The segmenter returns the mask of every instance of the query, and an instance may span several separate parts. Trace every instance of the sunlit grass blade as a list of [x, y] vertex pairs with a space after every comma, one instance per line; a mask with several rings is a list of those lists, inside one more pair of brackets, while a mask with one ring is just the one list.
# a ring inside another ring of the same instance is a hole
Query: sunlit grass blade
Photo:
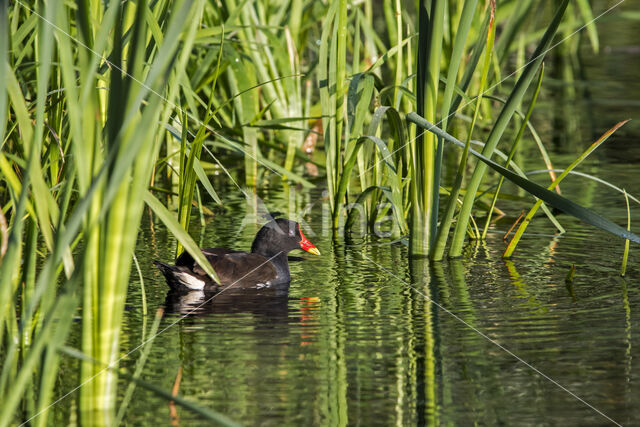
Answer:
[[[526, 128], [534, 108], [541, 86], [544, 73], [544, 62], [540, 69], [539, 76], [536, 88], [524, 119], [513, 143], [504, 167], [508, 169], [511, 161], [513, 158]], [[492, 215], [504, 178], [501, 176], [498, 182], [497, 188], [491, 203], [491, 207], [487, 214], [484, 227], [482, 233], [481, 239], [485, 239], [491, 220]]]
[[[626, 273], [629, 251], [629, 240], [625, 240], [624, 250], [623, 255], [620, 275], [624, 277]], [[627, 221], [627, 229], [630, 233], [631, 227], [631, 218], [630, 213], [629, 198], [625, 190], [624, 193], [626, 205]]]
[[174, 217], [161, 202], [148, 191], [144, 193], [144, 201], [162, 221], [172, 233], [180, 242], [186, 250], [203, 269], [209, 276], [219, 283], [219, 280], [214, 270], [204, 256], [196, 243], [182, 227]]
[[[378, 180], [378, 184], [383, 183], [389, 187], [391, 194], [387, 196], [393, 207], [397, 225], [400, 233], [405, 234], [408, 232], [409, 228], [405, 215], [398, 214], [406, 211], [403, 201], [405, 199], [404, 190], [410, 186], [403, 183], [402, 174], [402, 168], [407, 168], [407, 162], [403, 159], [401, 155], [397, 155], [388, 162], [393, 162], [394, 168], [385, 167], [382, 173], [382, 178]], [[394, 147], [404, 147], [407, 143], [407, 134], [404, 122], [401, 118], [399, 113], [396, 109], [386, 106], [380, 106], [376, 110], [369, 124], [367, 131], [367, 135], [378, 135], [385, 118], [390, 132], [390, 138], [387, 143], [388, 149], [393, 155], [399, 150]], [[385, 150], [377, 150], [376, 165], [380, 163], [380, 160], [385, 161], [384, 156]], [[361, 175], [365, 174], [368, 171], [361, 171]]]
[[[549, 190], [553, 190], [566, 176], [603, 143], [616, 131], [628, 121], [628, 120], [620, 122], [603, 134], [599, 139], [590, 146], [575, 160], [552, 182], [548, 188]], [[521, 237], [524, 233], [528, 225], [543, 202], [542, 200], [538, 200], [530, 210], [523, 221], [520, 225], [506, 249], [503, 255], [504, 258], [510, 258], [513, 254]]]
[[[149, 331], [150, 338], [145, 341], [145, 335], [143, 334], [143, 342], [141, 351], [136, 364], [134, 372], [131, 377], [135, 379], [139, 379], [141, 375], [154, 341], [157, 335], [157, 331], [164, 314], [164, 308], [160, 308], [156, 311], [156, 315], [153, 323]], [[133, 380], [128, 386], [117, 413], [115, 425], [121, 425], [127, 409], [131, 401], [136, 384]]]
[[[281, 175], [286, 175], [288, 180], [301, 184], [304, 187], [310, 188], [315, 186], [314, 184], [302, 176], [294, 172], [288, 171], [284, 169], [284, 167], [268, 159], [258, 152], [256, 159], [255, 157], [256, 162], [264, 166], [275, 173]], [[239, 146], [237, 142], [229, 140], [221, 135], [218, 135], [218, 139], [222, 140], [230, 146], [238, 149], [238, 151], [243, 151]]]
[[322, 120], [324, 140], [328, 193], [331, 211], [337, 209], [334, 205], [335, 195], [337, 191], [337, 182], [339, 178], [338, 159], [336, 152], [336, 141], [337, 137], [336, 132], [335, 99], [336, 95], [335, 88], [335, 63], [330, 59], [335, 57], [335, 39], [334, 23], [338, 5], [337, 0], [331, 3], [323, 22], [321, 40], [319, 50], [319, 68], [317, 73], [320, 101], [322, 112]]
[[587, 32], [593, 50], [596, 55], [599, 51], [599, 37], [592, 10], [588, 0], [577, 0], [576, 2], [581, 15], [585, 23]]
[[[553, 19], [547, 28], [543, 37], [522, 73], [495, 123], [487, 140], [483, 153], [485, 157], [490, 158], [497, 144], [507, 127], [516, 109], [520, 103], [547, 51], [561, 21], [568, 4], [568, 0], [564, 0], [557, 9]], [[463, 205], [458, 215], [458, 221], [455, 228], [448, 256], [456, 257], [461, 255], [465, 235], [474, 202], [475, 194], [485, 174], [487, 166], [482, 162], [475, 169], [463, 200]]]
[[[345, 137], [345, 150], [344, 159], [349, 158], [356, 145], [357, 138], [363, 135], [364, 120], [369, 116], [370, 105], [374, 94], [374, 87], [375, 75], [370, 73], [358, 73], [352, 77], [348, 90], [347, 97], [347, 126], [344, 133]], [[366, 147], [358, 151], [357, 162], [360, 171], [364, 171], [370, 162], [373, 151], [370, 147]], [[371, 184], [371, 180], [376, 178], [371, 174], [360, 173], [359, 176], [361, 192]], [[333, 215], [339, 215], [342, 205], [348, 200], [349, 196], [347, 191], [347, 195], [335, 200], [335, 204], [338, 208]], [[370, 212], [371, 205], [367, 204], [364, 208], [366, 213]]]
[[[12, 393], [5, 393], [6, 398], [0, 403], [0, 413], [5, 414], [0, 419], [0, 427], [8, 426], [13, 420], [9, 414], [13, 414], [23, 396], [24, 391], [33, 379], [33, 374], [48, 347], [64, 341], [69, 329], [73, 316], [69, 314], [74, 312], [77, 305], [77, 296], [70, 292], [59, 296], [52, 302], [53, 306], [50, 316], [43, 321], [43, 325], [33, 340], [28, 352], [22, 356], [20, 369], [11, 382]], [[77, 273], [67, 283], [67, 290], [75, 291], [79, 282]], [[2, 370], [2, 376], [0, 383], [5, 383], [7, 379], [6, 369], [9, 365], [5, 363]], [[40, 411], [30, 415], [31, 418], [40, 415]], [[55, 370], [43, 374], [52, 375]], [[48, 409], [45, 404], [43, 411]], [[37, 424], [43, 424], [40, 420]]]
[[[365, 74], [359, 73], [353, 76], [349, 86], [347, 98], [347, 113], [349, 128], [345, 130], [345, 136], [347, 143], [345, 157], [348, 158], [354, 146], [353, 139], [361, 136], [365, 120], [369, 112], [369, 108], [374, 91], [374, 76], [371, 74]], [[365, 158], [366, 155], [361, 149], [358, 156], [358, 166], [361, 171], [364, 171], [368, 164], [368, 158]], [[361, 190], [363, 190], [369, 186], [370, 174], [361, 173], [359, 176], [360, 180]], [[336, 205], [340, 204], [343, 200], [336, 200]]]
[[[474, 16], [477, 4], [477, 0], [465, 1], [455, 33], [455, 39], [450, 57], [450, 61], [447, 73], [446, 84], [444, 89], [441, 110], [442, 115], [441, 126], [444, 130], [448, 127], [451, 103], [456, 86], [456, 80], [464, 54], [464, 49]], [[493, 17], [495, 12], [495, 3], [491, 1], [489, 15], [491, 16], [489, 25], [492, 26]], [[465, 71], [474, 72], [476, 64], [471, 63]]]
[[[359, 151], [363, 146], [365, 142], [370, 142], [374, 143], [381, 155], [384, 162], [389, 170], [389, 173], [394, 175], [397, 174], [391, 153], [384, 142], [381, 139], [374, 136], [362, 136], [354, 144], [350, 155], [343, 167], [343, 172], [340, 178], [338, 190], [336, 194], [337, 200], [341, 200], [344, 199], [351, 177], [351, 173], [356, 163]], [[339, 212], [337, 209], [333, 214], [333, 227], [337, 230], [339, 223]]]
[[2, 23], [0, 30], [0, 75], [4, 77], [0, 79], [0, 151], [4, 147], [6, 126], [8, 119], [7, 110], [6, 77], [9, 73], [9, 64], [8, 60], [9, 44], [9, 36], [8, 25], [5, 25], [8, 21], [7, 13], [9, 8], [6, 1], [2, 1], [0, 4], [0, 23]]
[[222, 201], [217, 193], [213, 187], [208, 177], [205, 172], [199, 159], [194, 159], [193, 168], [198, 178], [209, 195], [214, 201], [220, 205], [222, 205]]
[[[27, 195], [27, 191], [22, 191], [20, 195], [12, 194], [14, 201], [17, 195], [17, 203], [15, 203], [15, 219], [9, 232], [7, 250], [2, 259], [2, 267], [0, 270], [0, 298], [4, 301], [11, 301], [11, 296], [16, 290], [18, 283], [19, 271], [22, 253], [22, 236], [24, 225], [22, 218], [26, 209]], [[11, 354], [17, 352], [17, 338], [7, 351], [5, 348], [2, 370], [0, 370], [0, 390], [7, 390], [6, 385], [11, 373], [12, 362], [10, 358]], [[5, 304], [0, 311], [0, 339], [3, 336], [5, 320], [9, 314], [9, 311], [16, 309], [10, 304]], [[28, 168], [23, 180], [25, 186], [29, 185], [29, 171]], [[5, 414], [9, 414], [14, 412], [6, 410], [1, 413]], [[20, 397], [18, 392], [16, 397]]]
[[[427, 132], [422, 132], [411, 143], [412, 157], [411, 208], [410, 254], [414, 255], [427, 256], [436, 236], [437, 200], [439, 193], [434, 174], [435, 169], [437, 142], [434, 134]], [[446, 1], [442, 0], [425, 1], [421, 0], [418, 8], [419, 31], [416, 80], [417, 90], [417, 108], [418, 114], [436, 123], [437, 106], [444, 24], [445, 7]]]
[[501, 32], [500, 38], [496, 45], [496, 61], [504, 61], [506, 57], [511, 49], [515, 39], [521, 28], [526, 25], [530, 16], [530, 12], [534, 5], [534, 0], [523, 0], [511, 3], [510, 5], [512, 9]]
[[[526, 116], [525, 114], [518, 110], [514, 112], [518, 116], [524, 121], [532, 136], [537, 146], [543, 161], [544, 161], [546, 166], [547, 166], [551, 181], [555, 180], [556, 176], [554, 170], [550, 157], [546, 149], [543, 144], [541, 139], [536, 129], [533, 125], [530, 120], [524, 120]], [[506, 100], [496, 96], [490, 95], [485, 95], [485, 98], [488, 99], [494, 100], [502, 104], [506, 104]], [[560, 187], [556, 187], [556, 191], [560, 194]]]
[[456, 90], [456, 95], [446, 116], [449, 117], [455, 115], [464, 97], [464, 93], [468, 88], [471, 82], [478, 63], [485, 49], [487, 37], [489, 30], [492, 17], [491, 13], [486, 13], [481, 27], [478, 32], [478, 37], [475, 43], [469, 59], [465, 66], [465, 70], [459, 84], [455, 89], [459, 88], [460, 91]]
[[[640, 205], [640, 199], [626, 192], [625, 189], [619, 187], [615, 185], [610, 182], [598, 177], [591, 174], [586, 173], [573, 170], [569, 174], [573, 175], [596, 182], [616, 191], [622, 195], [626, 193], [626, 197], [627, 197], [632, 201]], [[527, 176], [539, 174], [543, 173], [547, 173], [551, 170], [545, 169], [540, 170], [528, 171], [525, 175]], [[557, 173], [561, 173], [565, 170], [561, 169], [552, 169], [553, 172]]]
[[[187, 142], [187, 129], [188, 123], [184, 114], [183, 132], [181, 143], [180, 163], [181, 169], [179, 172], [180, 182], [179, 195], [178, 216], [179, 222], [184, 230], [188, 230], [190, 221], [191, 208], [193, 200], [196, 183], [196, 178], [200, 179], [214, 199], [220, 203], [220, 199], [215, 192], [210, 182], [204, 173], [199, 162], [205, 137], [206, 128], [213, 116], [212, 110], [213, 90], [204, 120], [200, 125], [198, 132], [193, 141], [189, 144], [188, 153], [185, 153]], [[176, 259], [182, 251], [182, 245], [178, 242], [176, 249]]]
[[[563, 234], [565, 231], [564, 227], [560, 224], [551, 211], [544, 203], [540, 206], [544, 213], [556, 228], [560, 234]], [[516, 162], [512, 160], [510, 166], [520, 177], [526, 178], [528, 174], [521, 169]], [[501, 150], [495, 149], [494, 154], [502, 159], [506, 162], [508, 156], [500, 151]], [[484, 144], [478, 141], [472, 141], [473, 144], [484, 148]], [[562, 170], [551, 170], [552, 174], [554, 171], [558, 172], [562, 172]], [[543, 170], [549, 174], [550, 170], [547, 169]], [[555, 174], [553, 174], [554, 178], [555, 180]], [[499, 197], [503, 197], [500, 194]], [[558, 188], [556, 186], [556, 191]]]
[[[244, 91], [248, 87], [252, 87], [256, 86], [256, 77], [253, 67], [241, 60], [239, 53], [237, 58], [232, 58], [231, 73], [227, 73], [227, 77], [232, 91], [237, 92], [243, 91], [242, 95], [234, 99], [235, 110], [241, 123], [249, 122], [251, 118], [255, 117], [259, 111], [259, 100], [254, 90]], [[258, 133], [256, 129], [244, 126], [242, 127], [243, 141], [247, 146], [244, 148], [245, 158], [244, 170], [245, 174], [245, 183], [249, 186], [255, 186], [257, 181], [257, 159], [259, 150], [258, 143]]]
[[[447, 80], [442, 98], [441, 109], [441, 119], [440, 124], [443, 129], [447, 129], [449, 120], [449, 111], [456, 84], [456, 78], [459, 72], [461, 62], [464, 55], [464, 49], [477, 5], [477, 0], [465, 1], [455, 32], [455, 38], [449, 61]], [[444, 150], [444, 141], [438, 138], [434, 168], [434, 204], [430, 221], [432, 226], [433, 241], [430, 250], [432, 254], [438, 245], [437, 240], [442, 238], [443, 233], [449, 234], [450, 222], [443, 220], [440, 227], [447, 230], [436, 230], [435, 224], [438, 224], [439, 191]], [[480, 94], [484, 91], [486, 80], [486, 74], [482, 74], [480, 86]], [[493, 19], [495, 11], [495, 2], [491, 0], [489, 13]], [[485, 48], [487, 57], [490, 58], [491, 50]], [[463, 156], [465, 160], [461, 164], [466, 163], [466, 152]], [[475, 109], [478, 110], [481, 96]], [[471, 136], [473, 128], [473, 123], [469, 132]], [[473, 122], [478, 117], [475, 113]], [[493, 36], [489, 35], [492, 44]], [[456, 193], [452, 198], [458, 198]], [[492, 22], [489, 27], [493, 27]], [[470, 65], [475, 67], [475, 63]]]

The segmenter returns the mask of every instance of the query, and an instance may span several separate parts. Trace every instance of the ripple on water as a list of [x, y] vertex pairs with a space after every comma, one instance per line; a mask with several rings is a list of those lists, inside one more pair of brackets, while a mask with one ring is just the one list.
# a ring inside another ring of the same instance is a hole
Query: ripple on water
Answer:
[[[140, 244], [148, 251], [140, 254], [150, 310], [163, 306], [166, 311], [160, 330], [169, 327], [154, 340], [142, 375], [145, 380], [171, 390], [180, 367], [183, 371], [180, 393], [193, 401], [226, 414], [246, 425], [338, 425], [343, 421], [364, 425], [427, 424], [433, 415], [437, 424], [533, 425], [548, 424], [601, 424], [605, 419], [478, 333], [477, 330], [623, 424], [640, 417], [638, 406], [640, 368], [633, 357], [640, 342], [633, 328], [640, 323], [640, 289], [634, 263], [624, 283], [618, 275], [621, 241], [569, 220], [569, 233], [554, 238], [546, 225], [537, 226], [538, 237], [524, 237], [512, 262], [501, 259], [504, 242], [492, 235], [486, 247], [470, 248], [463, 260], [444, 261], [436, 267], [410, 265], [405, 247], [394, 245], [370, 247], [332, 247], [331, 238], [319, 235], [313, 239], [324, 255], [291, 264], [292, 280], [289, 292], [282, 295], [222, 295], [211, 301], [195, 294], [185, 299], [169, 299], [163, 278], [152, 268], [151, 259], [166, 259], [174, 252], [173, 239], [157, 225], [153, 236], [144, 225]], [[220, 214], [200, 237], [206, 246], [250, 247], [252, 230], [238, 232], [236, 220]], [[167, 403], [138, 387], [131, 405], [132, 418], [165, 425], [171, 420]], [[132, 282], [127, 323], [123, 331], [123, 352], [142, 342], [139, 289], [135, 278]], [[178, 408], [182, 425], [207, 425], [196, 416]], [[570, 264], [576, 264], [576, 275], [571, 288], [564, 283]], [[122, 364], [133, 369], [136, 353]], [[309, 216], [311, 225], [321, 214]]]

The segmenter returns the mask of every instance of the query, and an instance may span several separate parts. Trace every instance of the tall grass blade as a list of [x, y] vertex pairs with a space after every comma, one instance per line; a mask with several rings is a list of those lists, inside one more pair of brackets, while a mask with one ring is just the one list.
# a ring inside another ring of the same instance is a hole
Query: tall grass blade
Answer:
[[[382, 178], [379, 180], [378, 185], [383, 183], [389, 187], [390, 193], [385, 195], [391, 204], [394, 211], [394, 215], [401, 234], [405, 234], [409, 231], [407, 221], [403, 212], [405, 212], [403, 200], [405, 198], [403, 192], [409, 186], [403, 184], [402, 173], [401, 168], [408, 163], [402, 156], [398, 156], [389, 162], [394, 161], [394, 168], [385, 167]], [[397, 146], [403, 147], [407, 145], [407, 134], [404, 123], [396, 109], [386, 106], [380, 106], [376, 110], [369, 124], [367, 131], [367, 135], [377, 135], [380, 130], [383, 118], [385, 118], [390, 130], [390, 137], [388, 145], [389, 151], [396, 153], [397, 149], [393, 150], [392, 142]], [[378, 155], [383, 155], [384, 149], [378, 151]], [[380, 162], [376, 159], [376, 165]], [[365, 173], [361, 171], [361, 176]]]
[[[624, 277], [626, 273], [627, 263], [628, 263], [629, 247], [629, 240], [625, 240], [624, 250], [623, 255], [620, 275]], [[626, 205], [627, 217], [627, 230], [630, 231], [632, 226], [630, 225], [631, 221], [630, 213], [629, 198], [625, 190], [624, 193]]]
[[[446, 130], [448, 126], [451, 103], [456, 86], [456, 80], [460, 69], [460, 65], [464, 55], [464, 50], [475, 12], [477, 4], [477, 0], [464, 1], [463, 8], [455, 32], [455, 38], [452, 51], [450, 57], [450, 61], [447, 73], [446, 84], [444, 89], [441, 109], [442, 118], [441, 123], [441, 127]], [[490, 27], [492, 27], [492, 23], [495, 10], [495, 1], [492, 0], [490, 4]], [[465, 71], [473, 72], [477, 65], [473, 63], [468, 65]], [[438, 155], [441, 162], [442, 151], [440, 149]], [[481, 87], [480, 93], [483, 92]]]
[[501, 32], [500, 38], [496, 46], [496, 60], [501, 61], [505, 60], [519, 31], [530, 19], [530, 12], [534, 5], [534, 0], [522, 0], [513, 3], [513, 12], [509, 17]]
[[[455, 32], [455, 37], [452, 50], [449, 56], [450, 60], [447, 75], [447, 84], [445, 85], [441, 107], [441, 127], [446, 130], [448, 126], [449, 112], [454, 91], [456, 84], [456, 78], [459, 72], [461, 62], [464, 55], [464, 49], [475, 12], [477, 4], [476, 0], [465, 1]], [[434, 181], [433, 186], [435, 190], [434, 199], [434, 205], [431, 218], [432, 230], [434, 240], [429, 251], [433, 254], [438, 244], [438, 239], [442, 239], [443, 233], [448, 236], [450, 224], [446, 224], [444, 220], [441, 223], [441, 229], [437, 231], [433, 225], [438, 223], [439, 192], [442, 164], [444, 152], [444, 141], [438, 138], [436, 157], [434, 171]], [[482, 75], [481, 80], [480, 93], [483, 93], [486, 80], [486, 75]], [[493, 18], [495, 11], [495, 4], [493, 0], [490, 4], [490, 14]], [[457, 198], [457, 194], [450, 196], [452, 200]], [[463, 155], [465, 162], [460, 162], [466, 164], [466, 153]], [[490, 53], [486, 53], [487, 57], [490, 57]], [[443, 226], [446, 230], [442, 230]]]
[[[525, 92], [538, 69], [549, 46], [558, 28], [568, 4], [568, 0], [564, 0], [558, 8], [552, 21], [547, 28], [541, 40], [527, 65], [523, 71], [493, 127], [483, 150], [484, 156], [489, 159], [523, 97]], [[479, 164], [475, 169], [465, 195], [453, 236], [448, 256], [455, 257], [460, 256], [475, 196], [486, 171], [486, 164]]]
[[[347, 190], [351, 177], [351, 173], [356, 163], [359, 151], [363, 146], [365, 142], [373, 142], [379, 151], [386, 166], [390, 174], [396, 176], [397, 172], [392, 157], [391, 153], [384, 141], [374, 136], [363, 136], [356, 141], [349, 157], [343, 167], [343, 172], [340, 178], [338, 190], [336, 194], [337, 200], [342, 200], [347, 192]], [[339, 216], [334, 213], [333, 222], [334, 228], [337, 229]]]
[[[350, 139], [361, 136], [365, 120], [369, 112], [369, 108], [374, 91], [374, 75], [366, 73], [359, 73], [353, 76], [349, 86], [347, 98], [347, 114], [349, 127], [347, 135], [347, 152], [345, 156], [348, 158], [354, 145]], [[358, 156], [358, 166], [361, 171], [365, 171], [367, 160], [367, 154], [361, 149]], [[363, 172], [359, 176], [362, 190], [369, 186], [370, 175]], [[337, 205], [342, 201], [336, 200]], [[335, 211], [334, 215], [339, 213]]]
[[339, 176], [338, 159], [336, 147], [336, 141], [339, 136], [336, 133], [336, 106], [335, 63], [332, 59], [336, 54], [336, 42], [334, 22], [338, 7], [338, 1], [332, 1], [324, 19], [319, 54], [318, 83], [322, 113], [322, 120], [326, 161], [326, 170], [330, 207], [332, 212], [337, 208], [334, 204]]
[[[562, 180], [585, 159], [612, 135], [616, 131], [628, 121], [627, 120], [618, 123], [606, 132], [565, 169], [550, 185], [547, 189], [552, 190], [559, 185]], [[510, 258], [513, 254], [521, 237], [524, 233], [528, 225], [531, 221], [537, 210], [542, 204], [543, 200], [538, 200], [530, 210], [523, 221], [520, 225], [506, 249], [503, 255], [504, 258]]]
[[[139, 358], [138, 358], [132, 378], [139, 379], [155, 339], [157, 335], [157, 331], [164, 314], [164, 308], [160, 308], [156, 311], [156, 315], [153, 323], [149, 331], [150, 338], [146, 342], [144, 332], [142, 340], [143, 342]], [[136, 384], [133, 380], [128, 386], [117, 413], [115, 420], [115, 425], [121, 425], [125, 414], [134, 392]]]
[[[541, 66], [537, 84], [533, 97], [529, 105], [528, 110], [519, 130], [511, 149], [504, 167], [508, 169], [517, 149], [528, 123], [534, 108], [541, 86], [544, 73], [544, 62]], [[504, 178], [501, 176], [498, 182], [497, 188], [491, 203], [490, 209], [487, 214], [481, 238], [483, 240], [486, 238], [492, 215]]]
[[[27, 196], [26, 186], [29, 186], [30, 176], [30, 169], [27, 169], [23, 181], [25, 188], [20, 194], [12, 194], [15, 206], [14, 221], [10, 230], [8, 240], [8, 248], [2, 260], [2, 267], [0, 270], [0, 301], [11, 301], [11, 294], [15, 292], [18, 285], [17, 279], [19, 276], [18, 272], [20, 267], [22, 251], [22, 235], [24, 226], [24, 222], [22, 218], [26, 210]], [[2, 368], [0, 372], [0, 391], [7, 391], [6, 384], [11, 372], [11, 356], [16, 353], [17, 340], [14, 340], [12, 344], [5, 353]], [[3, 304], [0, 308], [0, 326], [3, 326], [7, 317], [14, 308], [11, 304]], [[0, 338], [2, 338], [4, 327], [0, 327]], [[0, 412], [4, 414], [9, 414], [14, 412]]]
[[[549, 154], [544, 146], [540, 137], [537, 131], [532, 124], [531, 121], [524, 121], [526, 115], [520, 111], [516, 110], [515, 114], [519, 116], [526, 124], [536, 144], [544, 162], [548, 169], [549, 174], [552, 181], [555, 180], [556, 177]], [[486, 95], [485, 98], [489, 99], [494, 100], [500, 103], [505, 104], [506, 100], [502, 98], [496, 96], [490, 95]], [[556, 191], [560, 193], [560, 187], [556, 187]]]
[[[181, 183], [179, 191], [179, 201], [178, 216], [180, 224], [184, 230], [189, 230], [190, 217], [197, 177], [206, 187], [208, 192], [220, 203], [220, 200], [203, 170], [199, 162], [205, 137], [205, 131], [209, 122], [213, 117], [212, 109], [213, 92], [210, 97], [210, 101], [207, 109], [206, 116], [188, 150], [188, 154], [184, 153], [187, 142], [186, 132], [187, 124], [186, 116], [183, 125], [183, 133], [180, 157], [180, 161], [181, 169], [179, 174]], [[182, 246], [179, 242], [176, 249], [176, 259], [182, 251]]]
[[486, 13], [482, 26], [477, 34], [479, 34], [472, 51], [470, 59], [468, 61], [463, 75], [458, 86], [460, 91], [456, 91], [456, 95], [448, 112], [447, 117], [454, 115], [457, 111], [463, 99], [464, 95], [472, 80], [474, 73], [484, 51], [492, 17], [491, 13]]
[[133, 260], [138, 274], [138, 278], [140, 282], [141, 302], [142, 308], [142, 312], [143, 316], [147, 316], [147, 302], [146, 293], [143, 274], [138, 261], [137, 257], [133, 253]]
[[[540, 208], [544, 211], [543, 212], [557, 229], [560, 234], [562, 234], [566, 231], [558, 221], [552, 213], [550, 209], [543, 203]], [[520, 176], [526, 178], [530, 173], [526, 173], [519, 167], [517, 163], [512, 160], [510, 164], [511, 168]], [[493, 154], [502, 159], [506, 162], [508, 155], [504, 154], [500, 150], [496, 149]], [[472, 143], [481, 147], [484, 147], [484, 144], [479, 141], [474, 140]], [[551, 171], [545, 168], [544, 172], [548, 173]], [[551, 170], [552, 171], [561, 172], [563, 170]], [[553, 174], [554, 180], [555, 178], [555, 174]], [[555, 188], [558, 190], [559, 186]], [[559, 194], [561, 192], [555, 191]], [[472, 238], [475, 236], [469, 236]]]
[[[474, 114], [468, 132], [464, 150], [460, 160], [455, 180], [452, 187], [441, 223], [440, 227], [436, 236], [435, 242], [431, 250], [431, 258], [437, 261], [443, 258], [446, 244], [456, 207], [458, 202], [458, 198], [467, 164], [467, 160], [472, 136], [476, 121], [478, 117], [490, 67], [495, 35], [495, 27], [493, 18], [495, 5], [491, 3], [491, 17], [489, 23], [489, 29], [487, 35], [485, 53], [481, 74], [479, 88], [479, 94], [476, 99]], [[446, 122], [443, 121], [443, 128], [446, 128]]]
[[[11, 393], [4, 393], [5, 398], [0, 404], [0, 411], [3, 415], [0, 419], [0, 427], [8, 426], [14, 420], [8, 415], [14, 413], [22, 398], [24, 391], [33, 380], [33, 373], [48, 347], [57, 345], [56, 343], [63, 342], [68, 332], [73, 316], [69, 314], [74, 312], [77, 305], [77, 296], [70, 292], [60, 295], [53, 303], [53, 307], [48, 318], [44, 319], [43, 325], [39, 332], [34, 338], [28, 352], [22, 357], [20, 370], [11, 382]], [[69, 291], [76, 291], [79, 282], [77, 273], [67, 282], [66, 286]], [[2, 371], [2, 379], [3, 389], [7, 378], [6, 371], [7, 366], [5, 358], [5, 364]], [[38, 412], [29, 418], [37, 417], [42, 413]], [[56, 371], [50, 371], [44, 375], [51, 375]]]
[[0, 75], [4, 77], [0, 79], [0, 151], [4, 146], [7, 117], [8, 119], [7, 110], [6, 77], [9, 73], [9, 64], [8, 60], [9, 44], [8, 18], [7, 13], [9, 9], [8, 6], [8, 0], [0, 0], [0, 29]]
[[[437, 198], [439, 194], [435, 176], [437, 142], [433, 133], [423, 131], [411, 145], [413, 165], [411, 222], [410, 245], [410, 254], [426, 256], [435, 238], [437, 212]], [[419, 24], [419, 34], [417, 58], [417, 108], [418, 114], [434, 122], [436, 121], [438, 92], [443, 35], [445, 8], [445, 0], [434, 0], [430, 1], [420, 0], [418, 14]]]
[[176, 238], [183, 245], [185, 249], [203, 269], [209, 276], [219, 283], [219, 280], [215, 272], [195, 242], [176, 220], [163, 204], [149, 192], [147, 190], [143, 196], [145, 202], [161, 220]]
[[592, 10], [588, 0], [577, 0], [576, 2], [581, 15], [585, 23], [588, 36], [594, 53], [598, 54], [599, 50], [599, 37]]
[[[571, 170], [570, 174], [596, 182], [616, 191], [623, 195], [626, 193], [625, 189], [619, 187], [615, 185], [610, 182], [596, 176], [582, 172]], [[527, 171], [526, 176], [539, 174], [543, 173], [547, 173], [550, 171], [547, 169], [543, 169], [541, 170]], [[627, 193], [627, 197], [632, 201], [640, 205], [640, 199], [637, 198]], [[561, 169], [554, 169], [552, 171], [557, 173], [561, 173], [565, 170]]]
[[217, 204], [221, 205], [223, 204], [221, 199], [213, 187], [201, 164], [200, 159], [194, 159], [193, 168], [198, 178], [209, 195]]

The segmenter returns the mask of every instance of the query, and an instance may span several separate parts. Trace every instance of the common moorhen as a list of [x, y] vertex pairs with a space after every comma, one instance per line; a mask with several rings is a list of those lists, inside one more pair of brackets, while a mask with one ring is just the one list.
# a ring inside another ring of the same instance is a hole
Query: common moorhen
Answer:
[[319, 251], [303, 234], [297, 222], [280, 218], [269, 222], [259, 230], [253, 242], [250, 253], [228, 249], [218, 248], [201, 249], [203, 253], [215, 271], [221, 283], [217, 283], [209, 277], [187, 252], [182, 253], [176, 261], [176, 265], [172, 266], [159, 261], [153, 261], [165, 277], [169, 286], [176, 291], [183, 292], [195, 290], [206, 291], [219, 291], [222, 287], [231, 286], [237, 287], [268, 286], [289, 283], [290, 277], [287, 253], [295, 249], [301, 249], [316, 255], [320, 255]]

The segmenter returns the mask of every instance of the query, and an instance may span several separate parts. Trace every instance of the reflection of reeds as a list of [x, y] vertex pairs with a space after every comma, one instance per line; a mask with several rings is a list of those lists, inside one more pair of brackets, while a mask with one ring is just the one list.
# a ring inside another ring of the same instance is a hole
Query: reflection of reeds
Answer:
[[417, 410], [417, 424], [424, 425], [439, 425], [439, 418], [438, 393], [436, 379], [436, 365], [443, 362], [436, 359], [436, 344], [439, 332], [436, 319], [437, 315], [437, 308], [433, 303], [435, 297], [431, 287], [438, 281], [432, 279], [429, 269], [429, 262], [425, 259], [415, 258], [410, 261], [410, 273], [411, 281], [410, 285], [416, 293], [415, 299], [417, 308], [419, 306], [422, 313], [414, 318], [424, 323], [415, 325], [415, 347], [421, 350], [415, 354], [417, 371], [416, 393], [419, 403]]

